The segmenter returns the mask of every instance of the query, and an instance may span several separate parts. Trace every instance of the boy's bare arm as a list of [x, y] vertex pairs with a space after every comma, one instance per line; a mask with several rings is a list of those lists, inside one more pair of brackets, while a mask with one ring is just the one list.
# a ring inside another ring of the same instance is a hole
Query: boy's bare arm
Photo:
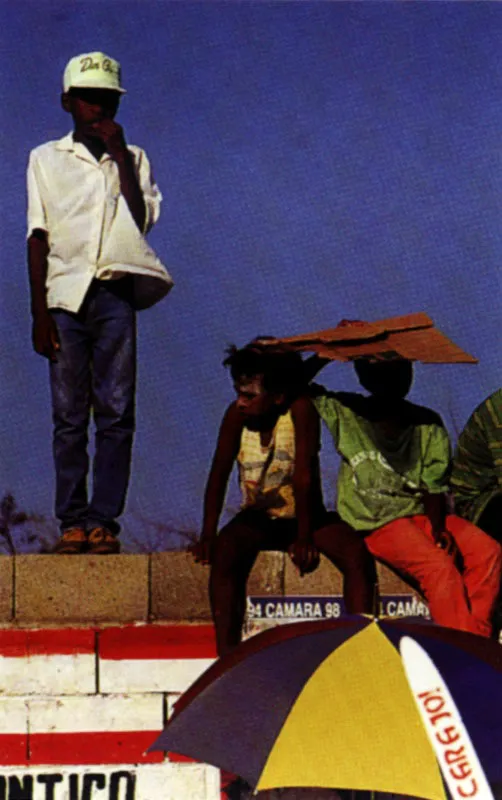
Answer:
[[312, 539], [315, 511], [321, 497], [319, 459], [320, 437], [320, 425], [319, 416], [309, 398], [305, 396], [301, 396], [294, 401], [291, 407], [291, 411], [295, 429], [295, 464], [293, 478], [293, 484], [298, 532], [297, 539], [290, 551], [291, 558], [302, 574], [310, 570], [316, 565], [318, 558], [318, 553]]
[[54, 321], [48, 309], [46, 294], [47, 260], [49, 249], [47, 236], [46, 232], [40, 229], [35, 229], [28, 239], [28, 262], [31, 298], [32, 328], [32, 339], [34, 351], [52, 361], [56, 361], [56, 353], [60, 347], [57, 329]]
[[457, 550], [457, 546], [453, 537], [446, 528], [446, 498], [444, 494], [435, 494], [423, 492], [423, 501], [425, 514], [429, 519], [431, 523], [432, 531], [436, 545], [450, 554], [454, 555]]
[[206, 487], [204, 499], [203, 524], [200, 539], [191, 549], [196, 561], [205, 564], [211, 563], [212, 548], [217, 534], [218, 523], [222, 510], [229, 478], [239, 451], [241, 437], [243, 426], [243, 419], [234, 402], [230, 405], [225, 414], [221, 425], [217, 443]]
[[121, 191], [138, 228], [143, 234], [145, 227], [146, 212], [143, 194], [134, 166], [134, 159], [126, 144], [122, 127], [112, 119], [103, 119], [90, 126], [90, 135], [101, 140], [108, 153], [117, 164], [119, 175]]
[[436, 541], [445, 529], [446, 505], [444, 494], [434, 494], [424, 491], [422, 497], [425, 513], [431, 523], [433, 533]]

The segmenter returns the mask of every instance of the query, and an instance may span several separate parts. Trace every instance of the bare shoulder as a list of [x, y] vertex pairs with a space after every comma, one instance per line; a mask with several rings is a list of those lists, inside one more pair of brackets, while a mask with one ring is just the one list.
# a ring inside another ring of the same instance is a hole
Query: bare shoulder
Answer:
[[234, 401], [226, 408], [221, 425], [221, 430], [228, 433], [235, 432], [240, 433], [244, 426], [244, 420], [242, 415], [238, 410], [236, 402]]
[[213, 463], [213, 469], [224, 469], [229, 468], [236, 456], [239, 448], [241, 439], [243, 426], [242, 417], [238, 412], [234, 402], [227, 407], [220, 425]]
[[293, 416], [293, 417], [305, 415], [311, 415], [318, 416], [311, 398], [306, 394], [302, 394], [294, 400], [290, 407], [290, 410]]
[[320, 444], [320, 418], [311, 399], [306, 395], [301, 395], [291, 404], [291, 412], [295, 433], [295, 438], [297, 449], [297, 456], [301, 452], [310, 458], [319, 450]]
[[312, 430], [319, 425], [319, 415], [310, 397], [306, 395], [302, 395], [295, 399], [290, 408], [292, 418], [296, 429], [300, 432], [304, 432], [309, 429]]

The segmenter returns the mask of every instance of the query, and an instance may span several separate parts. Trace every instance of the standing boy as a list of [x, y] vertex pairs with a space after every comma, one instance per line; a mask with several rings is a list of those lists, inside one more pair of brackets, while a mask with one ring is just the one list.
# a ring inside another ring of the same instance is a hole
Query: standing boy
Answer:
[[[344, 573], [344, 594], [347, 610], [351, 613], [372, 613], [375, 578], [374, 563], [366, 549], [363, 539], [345, 525], [326, 527], [328, 520], [322, 500], [319, 472], [320, 427], [318, 414], [305, 392], [309, 371], [313, 374], [323, 362], [314, 360], [304, 364], [300, 356], [284, 348], [254, 342], [239, 350], [233, 348], [223, 364], [230, 368], [237, 398], [227, 409], [223, 419], [205, 493], [203, 528], [200, 540], [193, 548], [195, 560], [211, 565], [210, 596], [219, 656], [235, 648], [240, 641], [246, 606], [246, 582], [260, 550], [288, 551], [293, 561], [303, 574], [317, 567], [319, 551]], [[229, 478], [236, 460], [243, 500], [241, 510], [218, 534], [217, 529]]]
[[[159, 216], [161, 195], [152, 178], [147, 157], [141, 148], [126, 145], [122, 128], [114, 119], [123, 93], [119, 63], [102, 53], [94, 52], [72, 58], [65, 68], [61, 104], [73, 119], [74, 131], [59, 140], [47, 142], [31, 152], [28, 170], [28, 251], [34, 350], [49, 360], [53, 418], [53, 447], [56, 475], [56, 513], [61, 525], [61, 537], [54, 550], [61, 554], [106, 554], [120, 551], [117, 518], [123, 510], [129, 478], [134, 424], [135, 388], [135, 308], [148, 306], [169, 291], [171, 280], [143, 237]], [[92, 498], [87, 499], [88, 455], [88, 427], [92, 409], [96, 431]]]
[[[412, 363], [406, 360], [373, 363], [362, 358], [354, 363], [360, 383], [371, 394], [331, 393], [318, 387], [313, 401], [331, 433], [342, 460], [338, 481], [337, 509], [342, 519], [359, 533], [374, 556], [418, 583], [429, 603], [432, 618], [439, 624], [487, 636], [491, 633], [491, 617], [500, 581], [502, 554], [500, 545], [473, 525], [457, 516], [446, 513], [445, 495], [450, 463], [449, 438], [438, 415], [428, 409], [410, 403], [405, 400], [412, 383]], [[450, 552], [459, 550], [464, 565], [461, 572]]]

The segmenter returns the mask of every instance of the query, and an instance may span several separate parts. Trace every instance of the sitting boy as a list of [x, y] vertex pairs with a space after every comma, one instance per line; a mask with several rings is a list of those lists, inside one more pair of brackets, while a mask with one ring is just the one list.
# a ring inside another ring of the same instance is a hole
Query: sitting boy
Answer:
[[[356, 373], [362, 386], [370, 393], [369, 397], [351, 393], [331, 393], [320, 387], [313, 387], [315, 405], [333, 436], [335, 445], [342, 458], [338, 481], [337, 509], [342, 519], [363, 537], [369, 551], [378, 559], [417, 583], [428, 601], [433, 619], [439, 624], [487, 636], [491, 633], [491, 618], [500, 582], [502, 553], [500, 545], [468, 521], [446, 513], [445, 495], [450, 464], [450, 449], [448, 435], [438, 415], [428, 409], [410, 403], [404, 399], [410, 390], [413, 375], [411, 362], [403, 360], [377, 362], [361, 359], [355, 362]], [[457, 548], [464, 566], [461, 572], [450, 552]]]
[[[246, 610], [246, 583], [258, 553], [263, 550], [288, 551], [293, 562], [302, 574], [316, 569], [321, 552], [344, 573], [344, 597], [347, 610], [352, 613], [372, 613], [376, 578], [373, 559], [368, 553], [363, 539], [347, 526], [327, 525], [329, 518], [323, 505], [319, 471], [320, 422], [312, 402], [305, 394], [308, 377], [317, 371], [322, 362], [315, 357], [304, 363], [299, 355], [284, 348], [256, 341], [239, 350], [232, 348], [223, 364], [230, 368], [237, 396], [224, 415], [205, 493], [203, 524], [200, 540], [192, 549], [196, 561], [211, 565], [210, 596], [219, 656], [229, 652], [239, 644]], [[242, 509], [217, 535], [217, 528], [231, 471], [237, 460], [243, 498]]]

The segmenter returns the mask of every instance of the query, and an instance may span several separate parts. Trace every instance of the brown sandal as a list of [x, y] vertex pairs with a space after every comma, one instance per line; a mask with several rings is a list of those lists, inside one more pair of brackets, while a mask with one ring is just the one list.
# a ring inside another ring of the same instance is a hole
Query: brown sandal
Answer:
[[53, 553], [63, 555], [74, 555], [86, 552], [88, 545], [88, 541], [85, 529], [79, 526], [75, 526], [65, 529], [52, 551]]
[[88, 535], [88, 553], [92, 555], [107, 554], [114, 554], [120, 552], [120, 543], [117, 537], [107, 528], [103, 526], [92, 528]]

